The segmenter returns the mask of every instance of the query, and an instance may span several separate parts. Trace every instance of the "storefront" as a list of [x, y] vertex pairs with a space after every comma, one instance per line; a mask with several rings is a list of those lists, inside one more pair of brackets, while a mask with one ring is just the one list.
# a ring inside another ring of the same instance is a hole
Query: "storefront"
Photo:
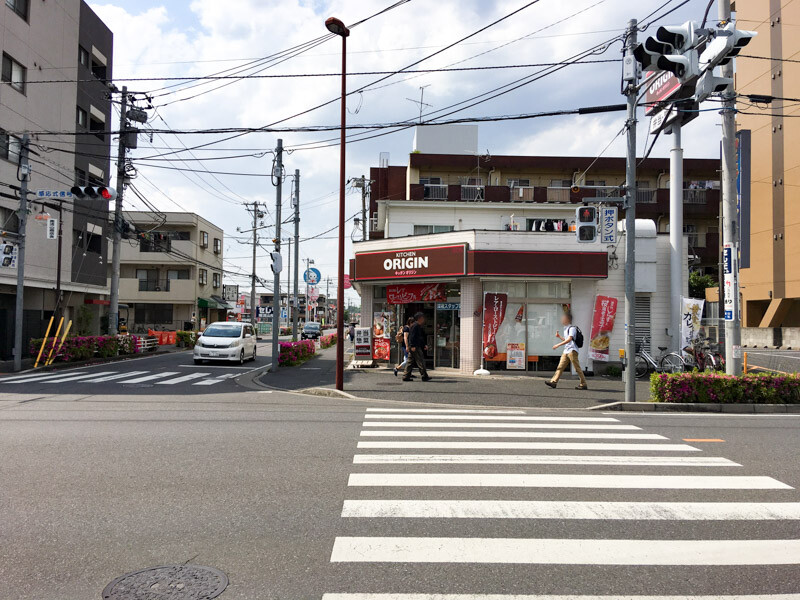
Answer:
[[[491, 371], [552, 371], [561, 352], [553, 349], [565, 310], [570, 310], [587, 341], [581, 352], [581, 362], [618, 360], [617, 348], [623, 347], [623, 327], [614, 325], [617, 303], [623, 297], [624, 279], [618, 257], [625, 253], [617, 247], [578, 244], [573, 233], [541, 234], [534, 232], [464, 231], [357, 243], [350, 276], [361, 296], [364, 319], [372, 318], [373, 334], [391, 349], [391, 360], [397, 359], [394, 339], [398, 326], [418, 311], [425, 314], [429, 365], [435, 368], [455, 368], [467, 374], [483, 365]], [[658, 279], [645, 270], [668, 267], [657, 266], [656, 236], [652, 236], [653, 257], [641, 265], [643, 286]], [[669, 252], [666, 237], [658, 252]], [[649, 302], [654, 289], [643, 289]], [[660, 314], [650, 320], [659, 324]], [[377, 358], [385, 358], [385, 350]]]

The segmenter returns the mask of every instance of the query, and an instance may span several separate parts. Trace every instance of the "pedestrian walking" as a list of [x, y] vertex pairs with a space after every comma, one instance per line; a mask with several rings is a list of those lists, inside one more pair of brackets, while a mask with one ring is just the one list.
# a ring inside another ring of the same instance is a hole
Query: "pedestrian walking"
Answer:
[[401, 350], [403, 354], [404, 360], [399, 364], [394, 367], [394, 375], [397, 376], [399, 371], [404, 370], [409, 361], [408, 338], [411, 328], [414, 323], [414, 317], [409, 317], [406, 323], [398, 333], [396, 340], [400, 345]]
[[419, 312], [414, 315], [414, 322], [410, 329], [407, 346], [409, 350], [409, 358], [405, 368], [403, 381], [411, 381], [414, 366], [419, 370], [422, 377], [422, 381], [428, 381], [432, 378], [428, 375], [425, 365], [425, 357], [424, 353], [427, 349], [424, 329], [425, 317], [423, 313]]
[[348, 333], [351, 343], [354, 342], [355, 334], [355, 326], [352, 322], [349, 327]]
[[564, 371], [570, 364], [574, 367], [580, 378], [580, 384], [575, 388], [581, 390], [587, 390], [588, 388], [584, 374], [580, 366], [578, 350], [583, 344], [583, 336], [579, 328], [572, 324], [572, 314], [569, 312], [565, 312], [562, 317], [562, 325], [564, 326], [563, 337], [560, 332], [556, 332], [556, 337], [562, 341], [554, 345], [553, 349], [564, 348], [562, 356], [557, 369], [552, 379], [544, 383], [552, 388], [556, 388], [558, 382]]

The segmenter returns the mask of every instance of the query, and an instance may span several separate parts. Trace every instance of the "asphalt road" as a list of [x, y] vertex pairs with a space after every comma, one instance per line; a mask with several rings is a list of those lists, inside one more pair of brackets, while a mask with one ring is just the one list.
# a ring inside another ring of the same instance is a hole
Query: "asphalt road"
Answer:
[[551, 600], [553, 596], [724, 598], [746, 594], [796, 600], [800, 569], [800, 468], [796, 457], [800, 436], [799, 417], [602, 413], [577, 410], [455, 412], [438, 405], [319, 398], [275, 391], [225, 391], [221, 384], [210, 392], [177, 394], [153, 388], [148, 395], [92, 393], [88, 383], [82, 393], [40, 396], [35, 392], [0, 391], [0, 597], [18, 600], [85, 600], [99, 597], [105, 585], [120, 574], [163, 564], [189, 563], [216, 567], [227, 573], [231, 583], [220, 599], [414, 600]]
[[787, 373], [795, 373], [800, 372], [800, 351], [796, 350], [756, 349], [747, 350], [748, 363], [749, 369], [755, 372], [762, 371], [769, 371]]

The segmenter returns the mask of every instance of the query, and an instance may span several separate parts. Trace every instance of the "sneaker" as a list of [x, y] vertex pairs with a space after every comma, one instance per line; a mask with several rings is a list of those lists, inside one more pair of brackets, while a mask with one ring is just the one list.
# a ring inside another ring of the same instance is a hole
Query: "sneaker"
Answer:
[[557, 386], [557, 384], [549, 380], [544, 382], [548, 387], [555, 389]]
[[398, 373], [398, 368], [396, 367], [394, 367], [393, 372], [395, 377], [397, 377]]
[[431, 380], [432, 378], [430, 376], [426, 376], [421, 379], [421, 381], [426, 382]]
[[579, 390], [588, 390], [588, 386], [586, 385], [579, 385], [574, 389]]
[[412, 378], [408, 377], [409, 378], [405, 377], [404, 377], [403, 376], [402, 381], [408, 382], [412, 381]]

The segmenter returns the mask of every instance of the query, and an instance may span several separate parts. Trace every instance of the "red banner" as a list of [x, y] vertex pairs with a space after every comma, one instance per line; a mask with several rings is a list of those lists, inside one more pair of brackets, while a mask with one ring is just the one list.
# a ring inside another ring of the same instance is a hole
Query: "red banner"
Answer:
[[417, 302], [447, 302], [445, 283], [436, 283], [434, 284], [416, 284], [394, 285], [387, 286], [387, 300], [390, 305], [407, 304]]
[[505, 314], [508, 303], [508, 298], [507, 294], [501, 293], [485, 293], [484, 298], [483, 323], [483, 354], [487, 359], [491, 359], [498, 355], [498, 350], [496, 340], [496, 335], [500, 326], [505, 318]]
[[593, 316], [591, 336], [589, 344], [589, 357], [594, 360], [608, 362], [609, 358], [610, 337], [614, 326], [618, 303], [616, 298], [604, 296], [597, 296]]

